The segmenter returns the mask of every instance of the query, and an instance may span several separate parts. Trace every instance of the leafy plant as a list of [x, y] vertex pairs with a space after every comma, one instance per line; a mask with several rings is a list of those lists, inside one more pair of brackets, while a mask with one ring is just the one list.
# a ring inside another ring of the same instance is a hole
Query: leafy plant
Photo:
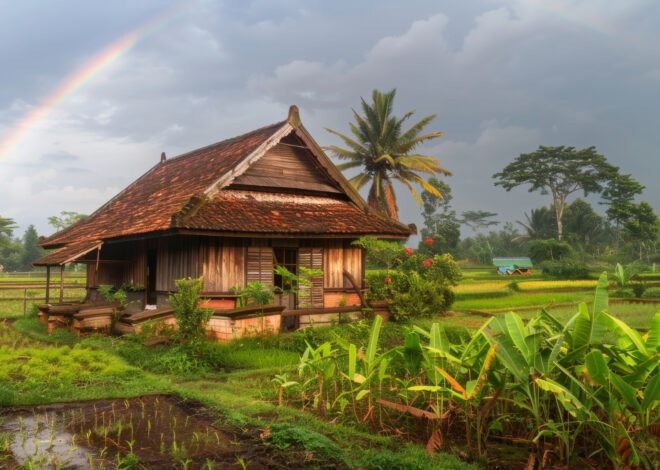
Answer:
[[205, 338], [205, 328], [208, 321], [213, 313], [213, 309], [199, 307], [200, 299], [200, 293], [203, 287], [203, 278], [195, 279], [189, 278], [174, 281], [177, 287], [177, 293], [173, 294], [169, 296], [169, 302], [174, 308], [174, 315], [178, 329], [176, 335], [182, 342], [195, 342]]

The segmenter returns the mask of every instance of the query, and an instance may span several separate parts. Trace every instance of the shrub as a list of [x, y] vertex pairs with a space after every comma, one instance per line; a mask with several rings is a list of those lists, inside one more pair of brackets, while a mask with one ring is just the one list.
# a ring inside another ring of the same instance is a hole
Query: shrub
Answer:
[[213, 309], [203, 308], [198, 307], [200, 300], [200, 292], [203, 286], [203, 280], [189, 278], [174, 281], [179, 291], [168, 298], [170, 303], [174, 308], [174, 315], [178, 329], [175, 335], [181, 340], [185, 342], [195, 342], [205, 337], [205, 326], [213, 312]]
[[390, 309], [394, 320], [398, 321], [415, 316], [423, 316], [441, 313], [447, 310], [454, 301], [454, 294], [448, 285], [425, 278], [419, 273], [415, 271], [407, 272], [396, 271], [392, 276], [390, 300]]
[[630, 298], [634, 297], [634, 292], [629, 288], [625, 288], [623, 289], [619, 289], [611, 293], [610, 294], [609, 296], [613, 298]]
[[385, 300], [388, 294], [386, 278], [391, 278], [386, 271], [370, 271], [366, 276], [368, 290], [366, 296], [369, 301]]
[[554, 239], [549, 239], [547, 240], [539, 240], [531, 242], [529, 246], [529, 256], [534, 264], [539, 264], [545, 261], [557, 261], [569, 257], [573, 254], [573, 248], [567, 243], [558, 241]]
[[660, 298], [660, 287], [650, 287], [645, 290], [641, 296], [641, 297], [646, 298]]
[[640, 282], [635, 282], [630, 284], [630, 288], [631, 288], [636, 298], [641, 298], [648, 286], [646, 283]]
[[541, 267], [543, 274], [553, 278], [566, 279], [589, 279], [589, 269], [585, 264], [570, 260], [563, 260], [561, 261], [546, 261], [541, 264]]

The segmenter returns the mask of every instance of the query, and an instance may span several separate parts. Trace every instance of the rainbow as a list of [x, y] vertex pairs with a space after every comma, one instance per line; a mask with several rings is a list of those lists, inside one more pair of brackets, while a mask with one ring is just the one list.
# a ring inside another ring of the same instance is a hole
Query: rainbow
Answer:
[[0, 141], [0, 163], [12, 153], [28, 135], [35, 126], [56, 107], [84, 86], [100, 75], [121, 57], [134, 47], [137, 43], [161, 28], [179, 14], [186, 4], [180, 3], [153, 18], [145, 24], [126, 34], [96, 54], [88, 61], [65, 79], [45, 98], [13, 127], [6, 138]]

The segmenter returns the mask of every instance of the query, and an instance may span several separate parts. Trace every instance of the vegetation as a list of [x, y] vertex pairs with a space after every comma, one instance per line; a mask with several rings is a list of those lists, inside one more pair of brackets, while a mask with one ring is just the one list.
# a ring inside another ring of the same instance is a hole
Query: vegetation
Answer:
[[[468, 454], [500, 459], [497, 449], [502, 440], [525, 440], [529, 446], [529, 460], [541, 462], [549, 450], [559, 462], [581, 467], [608, 460], [614, 465], [640, 465], [655, 469], [660, 461], [660, 453], [652, 441], [658, 422], [657, 411], [660, 399], [657, 347], [660, 334], [660, 311], [653, 317], [649, 334], [643, 337], [621, 320], [607, 314], [607, 277], [602, 275], [598, 285], [592, 310], [582, 303], [568, 323], [562, 323], [545, 309], [526, 324], [514, 313], [488, 320], [468, 342], [451, 343], [440, 324], [434, 323], [429, 330], [416, 328], [406, 334], [404, 344], [390, 349], [379, 349], [380, 317], [375, 318], [366, 349], [340, 338], [307, 348], [301, 359], [300, 373], [303, 380], [300, 407], [315, 409], [322, 417], [369, 423], [374, 430], [410, 428], [420, 432], [420, 423], [426, 422], [427, 449], [441, 449], [444, 445], [466, 446]], [[462, 438], [456, 440], [456, 432], [461, 426]]]
[[422, 202], [414, 186], [418, 184], [437, 197], [443, 197], [438, 190], [419, 176], [418, 172], [434, 174], [439, 173], [451, 175], [449, 171], [441, 167], [436, 158], [414, 153], [415, 149], [424, 142], [445, 135], [439, 131], [420, 135], [423, 130], [437, 115], [429, 115], [404, 132], [403, 125], [415, 112], [411, 110], [400, 119], [393, 115], [393, 103], [396, 90], [384, 93], [374, 89], [371, 104], [361, 99], [363, 117], [353, 110], [355, 124], [349, 124], [353, 138], [330, 129], [326, 129], [341, 139], [348, 148], [333, 146], [326, 147], [334, 156], [347, 162], [337, 166], [341, 170], [361, 167], [361, 172], [349, 180], [358, 191], [367, 184], [371, 183], [368, 195], [368, 203], [371, 207], [381, 210], [398, 221], [398, 210], [393, 182], [398, 181], [408, 188], [421, 206]]
[[200, 293], [203, 287], [203, 279], [188, 279], [176, 280], [177, 292], [169, 296], [169, 302], [174, 308], [174, 315], [177, 326], [176, 335], [182, 342], [191, 343], [199, 341], [205, 337], [206, 325], [213, 313], [213, 309], [199, 307], [200, 299]]
[[567, 203], [567, 198], [577, 191], [583, 191], [585, 196], [590, 193], [601, 192], [603, 183], [613, 180], [618, 173], [618, 169], [608, 163], [604, 156], [597, 153], [595, 147], [591, 147], [577, 151], [572, 147], [548, 147], [540, 146], [537, 151], [527, 154], [522, 154], [500, 172], [493, 175], [496, 180], [495, 185], [504, 187], [507, 191], [524, 184], [530, 184], [530, 192], [540, 190], [544, 194], [551, 193], [556, 217], [558, 240], [562, 241], [563, 229], [563, 216]]

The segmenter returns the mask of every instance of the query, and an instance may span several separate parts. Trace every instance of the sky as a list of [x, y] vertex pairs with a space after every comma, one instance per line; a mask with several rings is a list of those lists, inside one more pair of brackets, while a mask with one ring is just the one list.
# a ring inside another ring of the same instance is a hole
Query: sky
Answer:
[[[660, 95], [660, 2], [636, 0], [621, 2], [588, 0], [470, 1], [333, 1], [295, 0], [91, 2], [87, 0], [30, 0], [22, 2], [0, 0], [0, 216], [13, 218], [19, 226], [18, 236], [32, 223], [43, 236], [53, 232], [46, 219], [65, 210], [89, 214], [158, 162], [162, 151], [172, 156], [285, 119], [289, 105], [298, 104], [304, 125], [320, 145], [341, 144], [326, 128], [348, 133], [353, 110], [376, 89], [386, 91], [396, 87], [395, 114], [416, 110], [415, 118], [438, 114], [427, 129], [447, 134], [421, 147], [418, 152], [435, 157], [455, 175], [446, 179], [452, 190], [455, 211], [484, 210], [497, 213], [499, 222], [522, 220], [526, 211], [551, 203], [549, 197], [520, 188], [508, 192], [493, 185], [492, 176], [520, 154], [532, 152], [540, 145], [593, 146], [611, 162], [646, 186], [642, 199], [660, 209], [660, 161], [657, 142]], [[420, 209], [403, 187], [397, 187], [401, 221], [423, 226]], [[597, 196], [589, 199], [601, 213]]]

